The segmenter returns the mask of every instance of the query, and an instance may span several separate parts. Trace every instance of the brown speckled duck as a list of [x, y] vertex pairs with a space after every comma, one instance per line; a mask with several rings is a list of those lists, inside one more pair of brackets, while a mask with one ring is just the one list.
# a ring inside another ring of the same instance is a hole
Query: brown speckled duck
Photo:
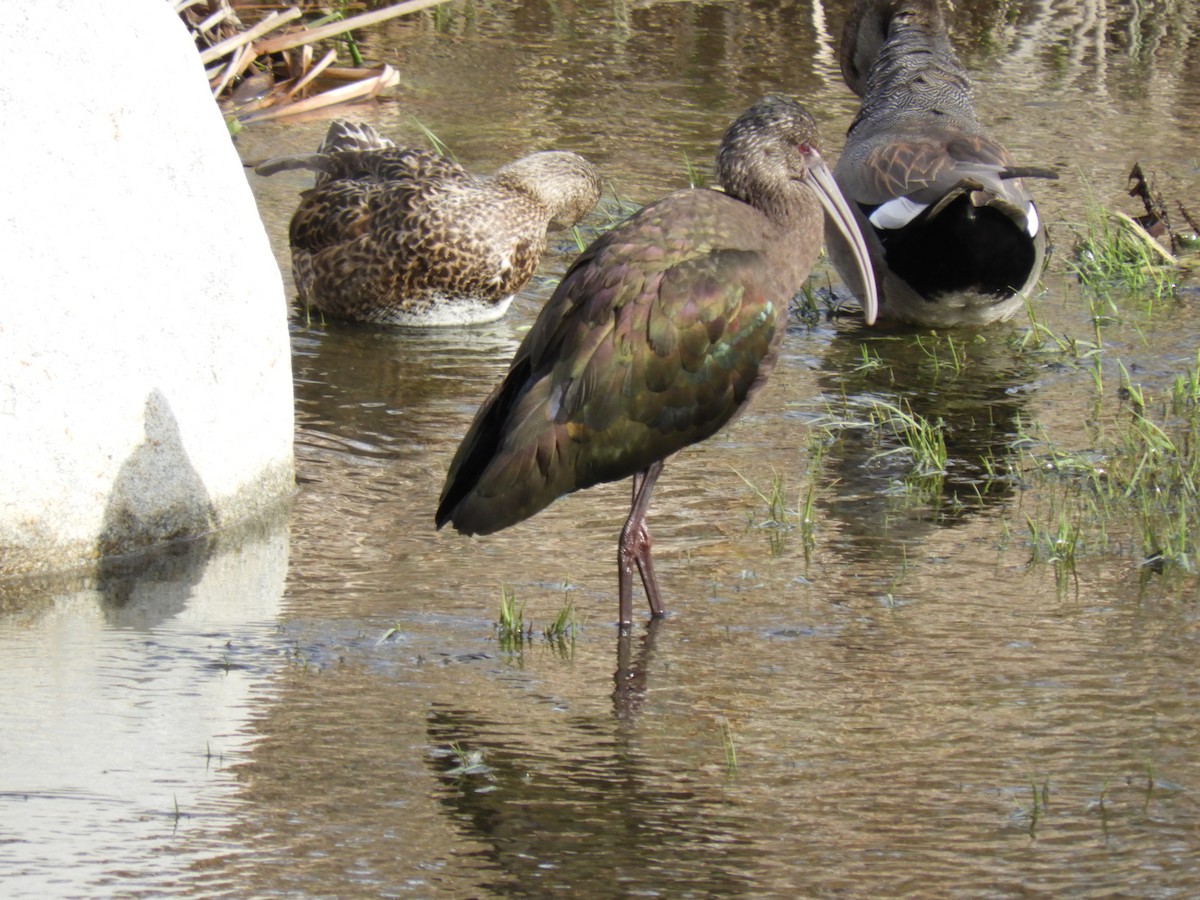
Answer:
[[464, 325], [500, 319], [515, 295], [531, 278], [547, 247], [547, 228], [569, 228], [591, 211], [600, 196], [600, 177], [594, 166], [575, 152], [539, 151], [502, 167], [492, 177], [473, 176], [455, 162], [434, 152], [396, 146], [368, 125], [340, 120], [333, 122], [317, 153], [269, 160], [255, 168], [261, 176], [300, 167], [317, 171], [315, 187], [303, 192], [289, 230], [295, 284], [301, 302], [334, 317], [365, 322], [413, 326]]
[[[1008, 151], [989, 136], [977, 120], [972, 98], [973, 88], [950, 43], [939, 0], [858, 0], [848, 17], [838, 52], [845, 83], [863, 100], [833, 174], [854, 211], [868, 244], [878, 287], [881, 318], [927, 326], [985, 325], [1011, 318], [1035, 285], [1044, 263], [1046, 234], [1023, 178], [1056, 176], [1046, 170], [1015, 167]], [[830, 232], [830, 256], [842, 277], [861, 298], [862, 286], [847, 248]]]

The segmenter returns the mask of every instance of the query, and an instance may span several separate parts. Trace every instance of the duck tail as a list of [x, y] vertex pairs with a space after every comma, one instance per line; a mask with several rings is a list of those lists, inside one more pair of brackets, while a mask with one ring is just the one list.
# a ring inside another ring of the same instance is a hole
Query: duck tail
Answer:
[[324, 175], [334, 175], [338, 167], [329, 159], [330, 155], [343, 152], [370, 151], [396, 147], [393, 141], [380, 136], [370, 124], [341, 119], [333, 121], [316, 152], [268, 159], [255, 166], [255, 173], [261, 176], [270, 176], [280, 172], [301, 169], [311, 170]]
[[342, 151], [363, 151], [385, 149], [396, 146], [391, 140], [383, 138], [370, 124], [342, 119], [336, 119], [330, 125], [326, 135], [318, 149], [318, 153], [324, 154]]
[[318, 153], [311, 153], [292, 156], [280, 157], [265, 160], [254, 167], [255, 173], [261, 176], [270, 176], [280, 172], [301, 169], [307, 169], [322, 172], [326, 162], [325, 157]]

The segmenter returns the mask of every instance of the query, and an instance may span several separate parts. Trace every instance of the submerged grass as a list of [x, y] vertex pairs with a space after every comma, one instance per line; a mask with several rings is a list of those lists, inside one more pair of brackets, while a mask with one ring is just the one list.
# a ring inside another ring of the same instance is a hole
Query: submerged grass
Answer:
[[628, 197], [621, 194], [614, 183], [609, 182], [607, 193], [603, 195], [583, 226], [578, 225], [572, 226], [571, 233], [578, 251], [582, 252], [601, 235], [619, 225], [642, 208], [641, 204]]
[[574, 652], [576, 635], [580, 627], [577, 611], [572, 601], [568, 597], [565, 603], [559, 610], [555, 617], [543, 630], [543, 637], [555, 654], [564, 659], [570, 659]]
[[798, 530], [802, 541], [806, 562], [810, 561], [815, 542], [817, 492], [825, 446], [822, 433], [814, 433], [809, 442], [807, 476], [796, 505], [789, 504], [787, 478], [781, 473], [773, 468], [769, 486], [760, 486], [736, 469], [732, 470], [748, 487], [765, 509], [765, 515], [757, 509], [747, 511], [747, 528], [766, 530], [773, 558], [782, 555], [790, 535]]
[[808, 480], [799, 512], [799, 524], [805, 555], [806, 563], [811, 562], [811, 553], [815, 546], [816, 512], [817, 487], [822, 467], [822, 461], [825, 445], [819, 434], [813, 436], [809, 443], [809, 457]]
[[797, 513], [787, 504], [786, 487], [786, 478], [773, 468], [770, 486], [763, 488], [756, 484], [735, 468], [734, 473], [746, 484], [766, 508], [765, 517], [758, 517], [754, 511], [748, 511], [747, 527], [767, 530], [772, 557], [781, 556], [786, 546], [787, 535], [797, 524]]
[[913, 411], [907, 400], [902, 399], [896, 404], [875, 400], [870, 410], [870, 420], [875, 427], [895, 435], [902, 445], [894, 449], [881, 451], [875, 455], [876, 459], [904, 453], [911, 457], [909, 479], [939, 481], [946, 474], [948, 459], [942, 420], [931, 421]]
[[939, 335], [936, 331], [928, 335], [915, 334], [913, 341], [928, 363], [935, 381], [943, 374], [960, 375], [967, 363], [966, 348], [961, 337], [957, 342], [953, 334]]
[[556, 616], [544, 630], [543, 633], [547, 640], [554, 641], [566, 639], [573, 639], [578, 627], [578, 622], [575, 608], [569, 597], [565, 604], [559, 611]]
[[457, 159], [450, 148], [434, 131], [419, 120], [413, 117], [413, 121], [416, 126], [429, 143], [433, 150], [440, 155], [457, 162]]
[[694, 188], [707, 188], [711, 181], [708, 168], [703, 168], [697, 165], [685, 151], [684, 156], [684, 165], [689, 187]]
[[[498, 610], [498, 617], [494, 627], [497, 642], [503, 652], [518, 655], [522, 654], [525, 648], [534, 641], [535, 625], [525, 614], [526, 606], [525, 601], [517, 599], [515, 591], [509, 585], [501, 585], [501, 593]], [[541, 631], [541, 635], [552, 651], [563, 658], [569, 658], [573, 653], [576, 636], [581, 627], [578, 611], [569, 596], [555, 615]]]
[[734, 470], [735, 474], [744, 482], [767, 508], [765, 521], [757, 523], [761, 526], [792, 527], [794, 514], [788, 507], [786, 502], [785, 479], [777, 470], [772, 469], [772, 477], [770, 486], [764, 489], [758, 486], [739, 471]]
[[1066, 447], [1038, 427], [1021, 435], [1018, 450], [1027, 457], [1020, 476], [1032, 487], [1042, 489], [1038, 510], [1025, 513], [1031, 544], [1031, 562], [1052, 562], [1059, 573], [1073, 572], [1081, 554], [1109, 551], [1132, 555], [1147, 571], [1195, 573], [1200, 569], [1200, 438], [1200, 352], [1162, 387], [1141, 385], [1105, 338], [1109, 326], [1122, 319], [1122, 307], [1133, 301], [1145, 312], [1173, 292], [1178, 270], [1175, 258], [1127, 216], [1110, 213], [1093, 200], [1087, 208], [1087, 224], [1076, 232], [1075, 254], [1067, 263], [1085, 289], [1080, 293], [1092, 323], [1091, 339], [1056, 334], [1030, 310], [1030, 327], [1013, 347], [1020, 352], [1038, 355], [1088, 376], [1094, 395], [1086, 426], [1086, 447]]
[[[1039, 306], [1028, 303], [1029, 325], [1007, 339], [1019, 371], [1032, 383], [1039, 369], [1065, 373], [1085, 389], [1083, 414], [1067, 425], [1073, 436], [1066, 438], [1019, 416], [1020, 402], [1008, 407], [1014, 418], [998, 422], [996, 447], [972, 458], [958, 435], [974, 436], [971, 422], [950, 432], [960, 458], [950, 459], [945, 422], [961, 426], [960, 408], [970, 408], [974, 393], [959, 398], [958, 385], [975, 388], [982, 364], [1004, 351], [1005, 332], [908, 333], [863, 342], [842, 356], [841, 383], [826, 394], [826, 414], [816, 423], [844, 464], [879, 468], [890, 484], [882, 489], [908, 506], [924, 503], [937, 515], [950, 494], [957, 503], [965, 477], [980, 473], [974, 484], [982, 511], [985, 492], [1018, 496], [1014, 520], [1001, 506], [1002, 546], [1018, 541], [1029, 550], [1029, 564], [1052, 567], [1061, 594], [1080, 583], [1082, 561], [1099, 554], [1129, 560], [1148, 577], [1154, 574], [1200, 575], [1200, 352], [1193, 350], [1165, 380], [1139, 382], [1147, 368], [1117, 358], [1120, 348], [1150, 346], [1144, 330], [1162, 323], [1156, 304], [1173, 293], [1178, 270], [1154, 241], [1095, 205], [1070, 266], [1084, 286], [1074, 291], [1087, 320], [1080, 334], [1062, 333], [1048, 325]], [[769, 484], [750, 485], [762, 505], [751, 514], [751, 524], [787, 534], [803, 528], [810, 547], [813, 530], [811, 510], [820, 485], [788, 491], [776, 475]]]
[[815, 328], [822, 318], [822, 307], [818, 295], [811, 282], [806, 282], [792, 298], [789, 303], [789, 316], [802, 323], [810, 329]]
[[1113, 533], [1128, 533], [1128, 546], [1137, 548], [1138, 563], [1156, 572], [1173, 570], [1195, 575], [1200, 569], [1200, 401], [1200, 352], [1195, 363], [1177, 375], [1161, 398], [1130, 378], [1127, 368], [1118, 362], [1121, 381], [1116, 397], [1098, 410], [1091, 447], [1076, 452], [1056, 445], [1048, 434], [1023, 443], [1031, 464], [1025, 473], [1033, 483], [1055, 480], [1063, 487], [1041, 519], [1026, 514], [1033, 546], [1032, 561], [1049, 561], [1073, 569], [1085, 536], [1096, 549], [1108, 548]]

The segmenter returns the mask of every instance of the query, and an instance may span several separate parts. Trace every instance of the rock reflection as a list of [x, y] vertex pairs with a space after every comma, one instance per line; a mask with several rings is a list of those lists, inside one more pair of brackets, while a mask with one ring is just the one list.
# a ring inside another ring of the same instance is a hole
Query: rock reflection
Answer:
[[108, 624], [118, 628], [152, 628], [177, 616], [184, 611], [195, 587], [203, 576], [209, 559], [215, 551], [216, 540], [210, 537], [168, 544], [138, 556], [107, 559], [100, 563], [96, 582], [101, 598], [100, 607]]
[[286, 520], [282, 515], [206, 540], [193, 541], [106, 563], [97, 577], [70, 580], [60, 577], [26, 590], [41, 602], [14, 607], [0, 601], [0, 653], [10, 674], [0, 715], [4, 762], [0, 785], [0, 817], [19, 840], [0, 841], [6, 896], [101, 896], [120, 883], [122, 893], [161, 896], [183, 861], [207, 854], [179, 838], [227, 804], [238, 788], [225, 765], [244, 751], [252, 710], [263, 701], [263, 684], [281, 660], [273, 639], [289, 556]]

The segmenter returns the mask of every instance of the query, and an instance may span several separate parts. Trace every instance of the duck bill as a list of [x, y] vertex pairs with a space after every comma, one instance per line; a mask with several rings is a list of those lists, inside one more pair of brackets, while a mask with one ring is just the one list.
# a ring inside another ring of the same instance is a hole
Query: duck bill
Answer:
[[815, 159], [808, 169], [812, 185], [829, 218], [846, 239], [852, 250], [864, 287], [864, 295], [862, 299], [863, 315], [867, 325], [874, 325], [878, 310], [878, 298], [875, 280], [866, 243], [853, 214], [827, 166], [819, 159]]

